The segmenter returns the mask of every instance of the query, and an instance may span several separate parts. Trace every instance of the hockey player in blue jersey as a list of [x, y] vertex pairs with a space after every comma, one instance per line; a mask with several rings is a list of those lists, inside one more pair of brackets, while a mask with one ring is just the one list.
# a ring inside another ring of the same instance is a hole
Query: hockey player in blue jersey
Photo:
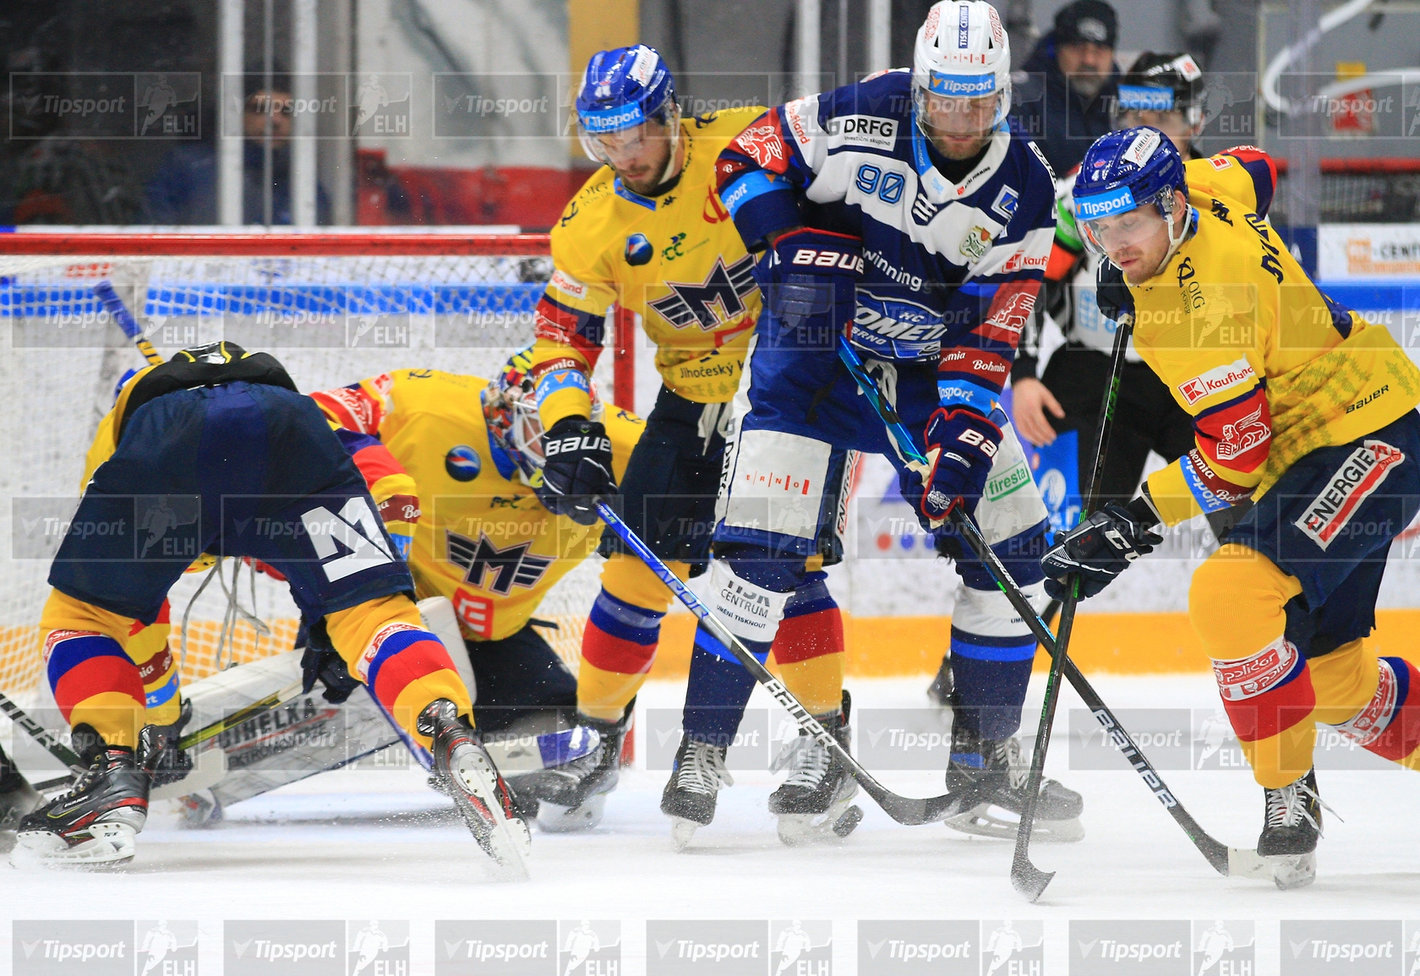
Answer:
[[[996, 10], [983, 1], [934, 4], [916, 38], [913, 67], [772, 108], [730, 143], [716, 164], [721, 197], [750, 250], [764, 252], [757, 270], [765, 301], [741, 390], [741, 427], [726, 472], [706, 602], [754, 653], [765, 653], [840, 490], [847, 455], [853, 449], [884, 454], [899, 468], [902, 494], [927, 529], [947, 537], [963, 585], [955, 607], [951, 638], [956, 687], [947, 787], [960, 797], [947, 823], [970, 832], [1014, 836], [1015, 827], [999, 811], [1019, 812], [1027, 769], [1016, 738], [1036, 640], [945, 520], [955, 505], [975, 513], [988, 539], [1032, 600], [1043, 606], [1042, 574], [1034, 561], [1045, 548], [1046, 511], [998, 401], [1023, 324], [1034, 306], [1054, 233], [1054, 175], [1033, 143], [1010, 132], [1009, 44]], [[661, 803], [679, 845], [712, 820], [718, 788], [729, 780], [723, 762], [754, 681], [703, 629], [697, 636], [683, 718], [684, 735]], [[835, 350], [840, 333], [859, 349], [885, 398], [934, 461], [926, 483], [909, 469]], [[772, 813], [818, 814], [830, 825], [857, 787], [825, 749], [804, 735], [800, 748], [818, 752], [817, 781], [796, 783], [791, 811], [776, 792]], [[1060, 838], [1079, 837], [1080, 795], [1048, 781], [1036, 817], [1037, 828]], [[817, 716], [847, 745], [846, 714]]]

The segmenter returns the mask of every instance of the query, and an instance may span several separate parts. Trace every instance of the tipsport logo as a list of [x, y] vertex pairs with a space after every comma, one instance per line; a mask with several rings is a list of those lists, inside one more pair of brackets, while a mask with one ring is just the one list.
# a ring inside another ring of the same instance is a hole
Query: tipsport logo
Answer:
[[622, 976], [622, 923], [618, 920], [583, 920], [561, 920], [557, 924], [557, 949], [556, 972], [561, 976]]
[[1068, 944], [1070, 976], [1190, 976], [1192, 934], [1190, 922], [1182, 920], [1126, 920], [1074, 920], [1070, 922]]
[[346, 921], [345, 960], [345, 973], [349, 976], [410, 976], [410, 922], [406, 920], [376, 920]]
[[554, 920], [440, 921], [435, 922], [435, 976], [558, 976], [559, 924]]
[[1211, 920], [1192, 922], [1191, 957], [1190, 972], [1196, 976], [1256, 976], [1256, 924], [1252, 921]]
[[237, 920], [224, 922], [223, 939], [223, 976], [345, 976], [346, 923], [338, 920]]
[[769, 976], [833, 976], [832, 921], [791, 920], [787, 921], [771, 921], [770, 928]]
[[10, 74], [10, 138], [15, 140], [38, 139], [58, 132], [70, 138], [92, 140], [160, 139], [169, 140], [192, 140], [201, 139], [201, 73], [192, 72], [89, 72], [31, 73], [21, 72]]
[[981, 925], [978, 921], [944, 920], [895, 920], [865, 921], [858, 923], [858, 973], [862, 976], [981, 976]]
[[[730, 743], [726, 759], [727, 767], [733, 771], [746, 770], [768, 770], [773, 750], [779, 746], [770, 737], [770, 712], [764, 708], [750, 708], [745, 710]], [[683, 713], [680, 708], [670, 709], [652, 708], [646, 710], [644, 741], [645, 745], [647, 768], [654, 771], [669, 771], [673, 768], [675, 756], [681, 742]]]
[[17, 976], [175, 976], [199, 976], [198, 924], [190, 920], [141, 920], [137, 921], [65, 919], [61, 920], [18, 920], [13, 923], [12, 971]]
[[769, 956], [769, 927], [766, 921], [740, 920], [651, 920], [646, 923], [646, 976], [765, 976]]
[[1403, 927], [1399, 920], [1309, 920], [1285, 921], [1280, 922], [1280, 976], [1315, 976], [1343, 972], [1350, 976], [1393, 976], [1414, 971], [1400, 968], [1407, 946], [1403, 940], [1408, 933], [1413, 939], [1417, 929], [1413, 926]]

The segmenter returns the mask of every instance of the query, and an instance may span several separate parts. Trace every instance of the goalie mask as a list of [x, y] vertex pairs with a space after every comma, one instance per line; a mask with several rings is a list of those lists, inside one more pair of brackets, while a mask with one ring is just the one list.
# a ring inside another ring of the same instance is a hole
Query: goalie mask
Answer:
[[[613, 160], [636, 153], [644, 140], [654, 138], [664, 139], [668, 144], [669, 154], [664, 170], [655, 182], [662, 183], [674, 177], [681, 118], [672, 75], [658, 52], [645, 44], [597, 52], [588, 63], [575, 102], [579, 138], [584, 151], [593, 161], [618, 168]], [[651, 124], [664, 127], [664, 134], [651, 128]]]
[[[528, 374], [532, 364], [532, 344], [515, 352], [482, 394], [484, 416], [494, 444], [506, 452], [517, 466], [525, 484], [535, 486], [541, 483], [544, 458], [542, 441], [544, 433], [535, 394], [535, 384]], [[590, 388], [592, 406], [591, 419], [600, 421], [604, 411], [595, 385], [592, 381]]]
[[[933, 119], [970, 114], [970, 127], [978, 139], [983, 139], [1006, 119], [1011, 103], [1010, 59], [1009, 40], [996, 9], [982, 0], [943, 0], [932, 6], [915, 39], [912, 74], [912, 88], [915, 121], [921, 133], [934, 141], [943, 135], [942, 126]], [[933, 107], [948, 111], [929, 111], [929, 99]]]

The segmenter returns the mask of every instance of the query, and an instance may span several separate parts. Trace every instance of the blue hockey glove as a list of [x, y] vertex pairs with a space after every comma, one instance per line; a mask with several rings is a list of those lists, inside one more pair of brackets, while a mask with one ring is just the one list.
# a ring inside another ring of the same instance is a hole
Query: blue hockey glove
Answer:
[[926, 483], [917, 471], [909, 469], [900, 472], [899, 481], [901, 494], [913, 506], [924, 529], [929, 532], [941, 524], [955, 505], [962, 504], [969, 515], [974, 510], [984, 489], [1002, 434], [1001, 428], [987, 418], [971, 410], [940, 407], [930, 417], [925, 428], [925, 442], [932, 465]]
[[856, 286], [863, 269], [860, 238], [848, 235], [813, 229], [800, 229], [781, 235], [772, 242], [773, 256], [769, 259], [763, 289], [772, 314], [790, 330], [800, 333], [797, 338], [816, 348], [820, 344], [832, 349], [837, 334], [853, 321], [856, 310]]
[[594, 525], [599, 518], [594, 505], [598, 497], [608, 501], [617, 491], [610, 440], [602, 423], [579, 417], [565, 417], [554, 424], [543, 436], [544, 463], [542, 484], [535, 489], [540, 500], [552, 513], [564, 515], [583, 525]]
[[330, 642], [323, 619], [308, 627], [303, 620], [297, 636], [297, 645], [305, 644], [302, 660], [302, 694], [310, 694], [319, 679], [325, 689], [322, 695], [325, 700], [335, 704], [342, 703], [360, 686], [360, 682], [350, 674], [346, 664]]
[[1125, 281], [1122, 271], [1107, 259], [1101, 261], [1097, 271], [1096, 282], [1096, 300], [1101, 312], [1107, 318], [1117, 322], [1123, 314], [1134, 315], [1134, 302], [1133, 297]]
[[1129, 507], [1111, 502], [1057, 539], [1041, 559], [1041, 566], [1047, 577], [1046, 590], [1052, 599], [1064, 599], [1066, 592], [1065, 580], [1072, 573], [1079, 573], [1081, 599], [1097, 595], [1132, 562], [1153, 550], [1164, 538], [1153, 528], [1157, 523], [1141, 513], [1148, 505], [1137, 498]]

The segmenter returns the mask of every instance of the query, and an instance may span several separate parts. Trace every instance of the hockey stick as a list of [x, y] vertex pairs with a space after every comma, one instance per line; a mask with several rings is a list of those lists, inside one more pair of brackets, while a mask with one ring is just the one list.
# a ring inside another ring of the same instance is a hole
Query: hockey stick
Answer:
[[903, 825], [918, 825], [942, 820], [953, 804], [954, 798], [948, 795], [925, 798], [905, 797], [886, 788], [851, 755], [807, 710], [801, 703], [696, 596], [605, 502], [598, 500], [595, 506], [599, 515], [619, 538], [661, 579], [674, 594], [701, 622], [713, 637], [728, 649], [732, 655], [793, 717], [801, 729], [830, 751], [833, 756], [890, 817]]
[[[1025, 803], [1021, 813], [1011, 870], [1011, 879], [1014, 887], [1031, 901], [1037, 900], [1055, 874], [1042, 871], [1031, 862], [1029, 855], [1030, 836], [1044, 774], [1044, 765], [1059, 697], [1059, 686], [1079, 597], [1079, 579], [1077, 573], [1067, 576], [1050, 664], [1032, 761], [1027, 781]], [[1118, 318], [1110, 365], [1109, 381], [1102, 400], [1090, 480], [1082, 500], [1081, 519], [1085, 519], [1097, 504], [1102, 485], [1103, 470], [1127, 349], [1134, 324], [1134, 313], [1126, 312]]]
[[[1253, 850], [1226, 846], [1208, 834], [1184, 808], [1120, 722], [1066, 653], [1062, 672], [1105, 731], [1107, 736], [1214, 869], [1224, 876], [1272, 879], [1272, 873]], [[953, 522], [978, 557], [991, 572], [998, 586], [1044, 648], [1054, 656], [1057, 644], [1049, 626], [1036, 612], [968, 515], [958, 510], [953, 513]], [[894, 413], [882, 407], [880, 392], [865, 371], [857, 351], [840, 339], [840, 356], [905, 455], [923, 466], [927, 460], [916, 447], [910, 434]]]
[[145, 336], [141, 327], [108, 280], [102, 280], [92, 287], [104, 308], [119, 327], [132, 341], [148, 363], [155, 364], [163, 362], [163, 358]]
[[84, 767], [78, 754], [59, 740], [6, 695], [0, 692], [0, 707], [13, 723], [25, 731], [65, 766], [76, 772], [82, 771]]

